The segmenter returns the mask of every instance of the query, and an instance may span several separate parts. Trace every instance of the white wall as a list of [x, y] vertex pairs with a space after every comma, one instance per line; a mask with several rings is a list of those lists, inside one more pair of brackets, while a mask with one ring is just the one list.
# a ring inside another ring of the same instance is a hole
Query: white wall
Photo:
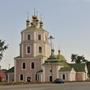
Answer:
[[76, 77], [76, 73], [74, 69], [72, 69], [70, 73], [69, 80], [71, 81], [75, 81]]

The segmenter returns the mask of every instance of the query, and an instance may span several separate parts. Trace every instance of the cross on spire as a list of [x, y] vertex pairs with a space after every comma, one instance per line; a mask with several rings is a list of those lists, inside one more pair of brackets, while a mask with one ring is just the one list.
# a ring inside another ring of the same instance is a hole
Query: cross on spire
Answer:
[[34, 7], [34, 17], [36, 14], [36, 9]]
[[50, 36], [49, 39], [50, 39], [51, 49], [55, 49], [54, 48], [52, 40], [55, 38], [52, 36]]

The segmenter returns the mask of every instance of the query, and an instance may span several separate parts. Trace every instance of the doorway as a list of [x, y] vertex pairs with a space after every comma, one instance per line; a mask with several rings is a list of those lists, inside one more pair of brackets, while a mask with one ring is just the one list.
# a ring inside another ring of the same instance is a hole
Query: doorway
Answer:
[[31, 77], [27, 77], [27, 82], [31, 82]]
[[52, 76], [50, 76], [49, 79], [50, 82], [52, 82]]

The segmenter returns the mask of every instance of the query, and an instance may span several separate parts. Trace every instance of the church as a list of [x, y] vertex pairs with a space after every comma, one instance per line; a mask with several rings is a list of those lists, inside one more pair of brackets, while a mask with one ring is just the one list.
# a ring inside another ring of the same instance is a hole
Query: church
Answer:
[[43, 26], [43, 22], [37, 17], [39, 16], [34, 15], [33, 14], [32, 19], [30, 22], [29, 17], [26, 21], [26, 27], [23, 31], [22, 29], [21, 35], [20, 50], [20, 55], [16, 57], [15, 56], [14, 76], [14, 81], [17, 82], [52, 82], [56, 79], [59, 78], [64, 80], [65, 81], [81, 81], [86, 80], [88, 79], [87, 72], [87, 68], [85, 64], [79, 64], [79, 65], [67, 63], [67, 61], [63, 55], [61, 55], [61, 51], [59, 50], [58, 49], [58, 53], [56, 56], [54, 53], [55, 50], [52, 48], [51, 47], [49, 39], [49, 32], [44, 29]]

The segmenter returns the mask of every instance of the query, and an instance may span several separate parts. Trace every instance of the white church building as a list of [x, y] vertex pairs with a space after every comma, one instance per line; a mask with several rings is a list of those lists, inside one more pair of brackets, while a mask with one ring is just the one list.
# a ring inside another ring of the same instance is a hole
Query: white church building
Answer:
[[60, 50], [58, 50], [58, 55], [54, 55], [54, 50], [52, 49], [51, 48], [49, 41], [49, 32], [46, 31], [43, 27], [43, 22], [39, 20], [39, 18], [33, 14], [31, 22], [28, 18], [26, 21], [26, 27], [21, 33], [20, 51], [20, 55], [16, 57], [15, 58], [14, 75], [14, 81], [17, 82], [51, 82], [58, 78], [62, 79], [66, 81], [86, 80], [87, 80], [87, 68], [85, 64], [81, 64], [77, 65], [75, 64], [71, 64], [67, 63], [67, 62], [63, 55], [62, 56]]

